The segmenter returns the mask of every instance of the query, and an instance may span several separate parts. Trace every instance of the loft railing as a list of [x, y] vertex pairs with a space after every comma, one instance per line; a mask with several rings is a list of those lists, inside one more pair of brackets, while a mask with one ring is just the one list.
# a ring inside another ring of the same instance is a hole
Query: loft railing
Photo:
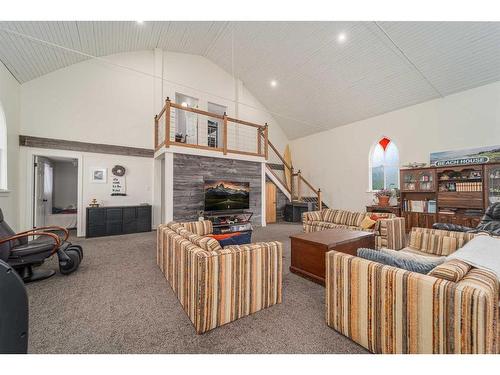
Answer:
[[160, 113], [154, 117], [154, 131], [155, 151], [163, 147], [177, 146], [218, 151], [225, 155], [229, 153], [263, 157], [267, 159], [268, 155], [268, 124], [261, 125], [230, 117], [225, 114], [212, 113], [195, 108], [187, 107], [171, 102], [168, 97]]

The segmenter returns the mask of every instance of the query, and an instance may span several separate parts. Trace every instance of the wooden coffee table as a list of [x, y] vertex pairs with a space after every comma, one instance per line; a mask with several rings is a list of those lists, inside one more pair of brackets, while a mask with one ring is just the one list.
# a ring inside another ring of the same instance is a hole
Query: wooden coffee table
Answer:
[[325, 255], [328, 251], [333, 250], [345, 253], [355, 256], [358, 248], [374, 248], [375, 244], [375, 237], [373, 233], [360, 231], [356, 231], [338, 228], [334, 228], [316, 232], [304, 233], [290, 236], [291, 242], [291, 262], [290, 271], [324, 286], [325, 284]]

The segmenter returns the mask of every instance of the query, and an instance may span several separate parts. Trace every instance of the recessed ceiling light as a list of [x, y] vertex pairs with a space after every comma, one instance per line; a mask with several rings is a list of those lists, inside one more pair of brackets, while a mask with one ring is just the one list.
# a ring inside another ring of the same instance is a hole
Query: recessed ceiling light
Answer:
[[137, 24], [142, 25], [144, 22], [145, 21], [136, 21]]
[[346, 40], [346, 34], [342, 32], [343, 33], [340, 33], [337, 37], [337, 41], [340, 43], [344, 43]]
[[273, 79], [273, 80], [270, 81], [271, 88], [272, 87], [276, 87], [278, 83], [277, 81]]

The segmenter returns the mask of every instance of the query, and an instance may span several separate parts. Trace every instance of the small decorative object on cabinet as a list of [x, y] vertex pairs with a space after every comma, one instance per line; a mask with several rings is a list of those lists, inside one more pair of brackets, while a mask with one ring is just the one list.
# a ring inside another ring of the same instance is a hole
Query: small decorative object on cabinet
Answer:
[[389, 201], [392, 194], [392, 191], [388, 189], [383, 189], [381, 190], [380, 190], [375, 193], [375, 197], [377, 197], [379, 205], [380, 206], [385, 207], [389, 206]]
[[89, 207], [99, 207], [99, 204], [95, 198], [94, 197], [90, 203], [89, 202]]

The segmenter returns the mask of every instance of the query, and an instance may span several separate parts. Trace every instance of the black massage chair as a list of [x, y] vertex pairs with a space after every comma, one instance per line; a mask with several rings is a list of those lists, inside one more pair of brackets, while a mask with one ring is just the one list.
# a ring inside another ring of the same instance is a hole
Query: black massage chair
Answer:
[[28, 295], [24, 283], [16, 272], [4, 261], [0, 260], [0, 354], [20, 354], [27, 353], [28, 343], [29, 314]]
[[[74, 245], [67, 241], [69, 234], [67, 228], [57, 227], [42, 227], [19, 233], [16, 234], [4, 220], [3, 214], [0, 208], [0, 259], [8, 263], [21, 277], [25, 283], [49, 278], [55, 274], [55, 270], [37, 270], [33, 268], [42, 264], [44, 260], [57, 253], [60, 272], [67, 275], [75, 271], [79, 266], [83, 257], [83, 252], [80, 246]], [[33, 241], [28, 241], [29, 237], [37, 237]]]
[[500, 203], [494, 203], [486, 209], [485, 215], [482, 218], [480, 223], [476, 228], [472, 228], [455, 224], [441, 223], [437, 223], [433, 224], [433, 229], [439, 229], [451, 231], [464, 232], [476, 233], [481, 232], [486, 232], [492, 235], [500, 236]]

